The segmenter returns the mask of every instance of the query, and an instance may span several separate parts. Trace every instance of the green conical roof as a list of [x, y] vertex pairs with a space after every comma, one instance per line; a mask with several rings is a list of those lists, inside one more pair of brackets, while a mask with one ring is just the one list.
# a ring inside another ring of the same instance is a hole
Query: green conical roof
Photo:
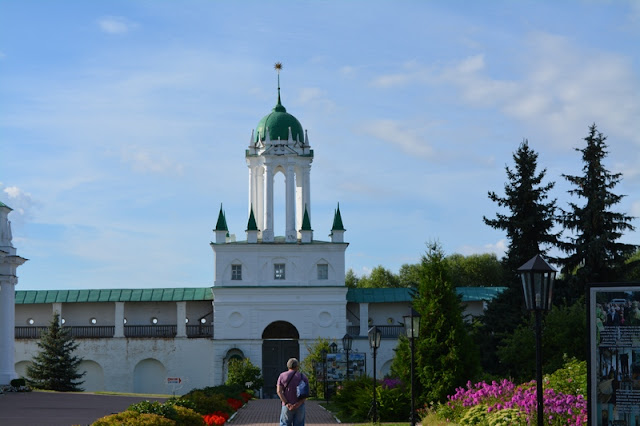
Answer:
[[227, 221], [226, 223], [226, 218], [221, 205], [218, 218], [215, 229], [215, 231], [227, 231], [228, 233]]
[[251, 209], [247, 227], [247, 231], [258, 231], [257, 225], [253, 211], [253, 210], [252, 206]]
[[0, 201], [0, 207], [4, 207], [10, 210], [12, 210], [9, 206]]
[[263, 117], [259, 122], [256, 128], [254, 143], [259, 140], [264, 141], [266, 136], [266, 130], [268, 129], [270, 139], [273, 141], [278, 139], [283, 140], [288, 140], [290, 127], [291, 129], [293, 140], [298, 140], [304, 143], [304, 134], [302, 125], [294, 116], [286, 112], [286, 108], [282, 105], [280, 97], [280, 88], [278, 88], [278, 98], [277, 103], [270, 113]]
[[338, 202], [338, 206], [336, 211], [335, 211], [333, 224], [332, 229], [332, 231], [345, 231], [342, 220], [339, 208], [339, 204]]
[[301, 230], [306, 231], [312, 231], [310, 223], [310, 221], [308, 213], [306, 206], [305, 205], [305, 209], [303, 217], [302, 226]]

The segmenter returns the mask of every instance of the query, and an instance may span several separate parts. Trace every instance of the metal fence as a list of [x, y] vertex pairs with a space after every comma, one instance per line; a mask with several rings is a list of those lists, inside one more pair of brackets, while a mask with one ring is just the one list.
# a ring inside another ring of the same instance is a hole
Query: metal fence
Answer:
[[[172, 338], [176, 336], [177, 332], [177, 325], [124, 325], [124, 336], [130, 338]], [[63, 329], [68, 330], [73, 338], [83, 339], [84, 338], [113, 338], [115, 331], [115, 326], [64, 326]], [[43, 332], [49, 328], [46, 326], [15, 326], [15, 339], [40, 339]], [[186, 325], [187, 338], [213, 338], [213, 325]]]

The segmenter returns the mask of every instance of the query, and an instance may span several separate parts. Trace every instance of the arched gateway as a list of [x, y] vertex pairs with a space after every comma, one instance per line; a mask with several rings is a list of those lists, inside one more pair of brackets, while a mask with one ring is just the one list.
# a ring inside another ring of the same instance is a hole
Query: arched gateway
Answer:
[[298, 329], [290, 323], [285, 321], [275, 321], [268, 325], [265, 329], [262, 336], [263, 341], [262, 350], [262, 367], [263, 377], [265, 381], [263, 388], [263, 398], [276, 398], [276, 382], [279, 374], [286, 369], [286, 363], [288, 359], [293, 357], [300, 358], [299, 339]]

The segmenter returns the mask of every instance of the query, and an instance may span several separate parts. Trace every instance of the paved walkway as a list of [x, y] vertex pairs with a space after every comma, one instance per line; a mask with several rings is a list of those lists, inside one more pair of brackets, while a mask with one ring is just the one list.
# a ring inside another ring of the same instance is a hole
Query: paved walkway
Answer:
[[[58, 426], [89, 425], [101, 417], [126, 410], [129, 405], [145, 400], [155, 400], [162, 401], [167, 398], [159, 398], [81, 393], [30, 392], [26, 393], [12, 393], [0, 394], [0, 426]], [[251, 401], [238, 411], [228, 424], [232, 426], [263, 425], [279, 425], [280, 403], [279, 399], [269, 399], [261, 400], [257, 399]], [[325, 410], [317, 401], [306, 401], [306, 426], [322, 426], [335, 425], [339, 423], [329, 411]]]
[[[239, 410], [229, 423], [230, 426], [263, 425], [279, 425], [279, 420], [281, 405], [279, 399], [257, 399], [248, 401], [246, 406]], [[320, 426], [335, 425], [339, 423], [331, 413], [323, 408], [318, 402], [310, 400], [306, 402], [305, 424], [309, 426]], [[343, 425], [348, 425], [344, 422]]]
[[0, 394], [0, 426], [58, 426], [89, 425], [99, 418], [108, 415], [126, 410], [129, 405], [145, 400], [157, 400], [162, 401], [167, 398], [158, 398], [112, 395], [101, 395], [86, 393], [29, 392]]

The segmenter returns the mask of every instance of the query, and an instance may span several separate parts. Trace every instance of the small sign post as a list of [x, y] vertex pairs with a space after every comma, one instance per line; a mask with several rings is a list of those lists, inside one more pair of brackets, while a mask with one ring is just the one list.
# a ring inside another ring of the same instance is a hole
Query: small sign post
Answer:
[[172, 395], [175, 396], [175, 392], [178, 387], [181, 387], [182, 379], [179, 377], [168, 377], [167, 380], [167, 384], [172, 386]]

